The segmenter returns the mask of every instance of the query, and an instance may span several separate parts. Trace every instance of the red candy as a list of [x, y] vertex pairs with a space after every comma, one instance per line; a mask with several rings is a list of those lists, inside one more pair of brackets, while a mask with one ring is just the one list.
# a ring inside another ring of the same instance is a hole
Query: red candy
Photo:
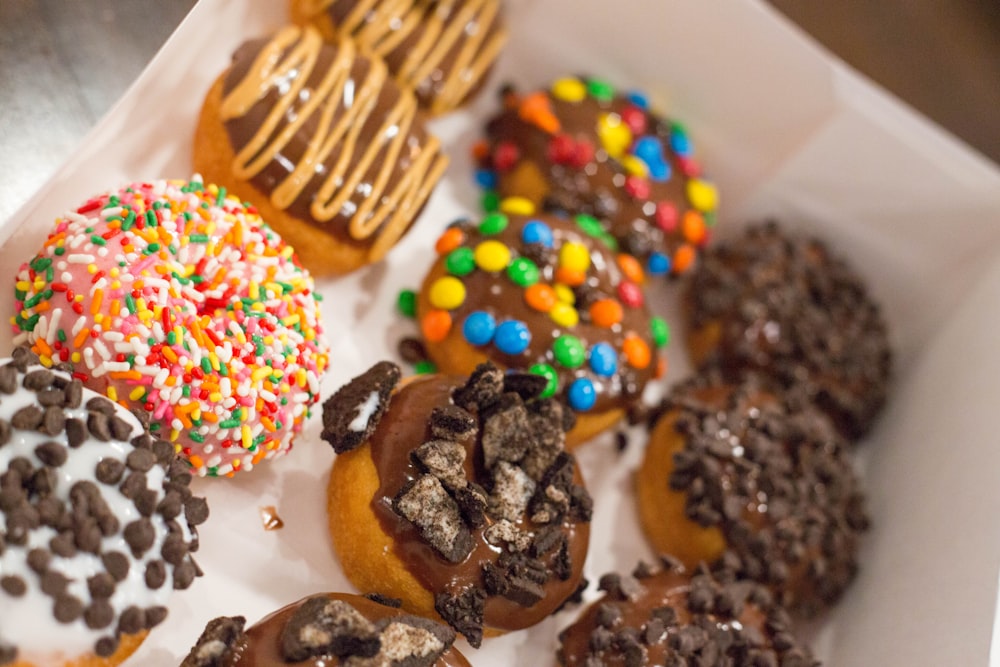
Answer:
[[676, 207], [673, 203], [666, 201], [662, 201], [656, 204], [655, 219], [658, 226], [666, 232], [672, 232], [677, 228], [678, 220], [678, 213]]
[[633, 308], [637, 308], [642, 306], [644, 302], [643, 294], [639, 286], [629, 281], [622, 281], [618, 286], [618, 296], [620, 301], [627, 306]]
[[495, 168], [501, 172], [511, 170], [520, 158], [520, 151], [514, 143], [510, 142], [500, 142], [495, 148], [493, 156], [493, 163]]
[[650, 185], [648, 180], [639, 176], [633, 175], [627, 177], [624, 186], [624, 190], [631, 196], [638, 199], [647, 199], [650, 194]]
[[647, 121], [646, 114], [635, 105], [624, 107], [620, 114], [622, 120], [631, 131], [634, 136], [642, 135], [646, 133], [647, 125]]

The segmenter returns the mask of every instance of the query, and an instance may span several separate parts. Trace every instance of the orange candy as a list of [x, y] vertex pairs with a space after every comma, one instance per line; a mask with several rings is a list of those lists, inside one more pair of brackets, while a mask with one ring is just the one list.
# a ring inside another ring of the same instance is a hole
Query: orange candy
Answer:
[[581, 285], [586, 279], [586, 272], [565, 267], [560, 267], [555, 274], [555, 278], [557, 282], [573, 287]]
[[623, 310], [621, 304], [617, 301], [613, 299], [601, 299], [592, 304], [589, 311], [592, 322], [598, 326], [609, 328], [616, 324], [620, 323], [623, 317]]
[[686, 240], [693, 244], [699, 244], [703, 242], [706, 232], [706, 228], [703, 216], [699, 212], [692, 210], [688, 210], [684, 215], [682, 221], [682, 231]]
[[647, 343], [635, 334], [629, 334], [625, 339], [622, 346], [623, 351], [629, 364], [634, 368], [641, 369], [648, 367], [651, 361], [651, 352]]
[[643, 284], [645, 277], [644, 272], [639, 261], [633, 256], [622, 253], [617, 256], [617, 263], [619, 268], [627, 279], [637, 284]]
[[472, 156], [478, 161], [482, 161], [489, 156], [490, 150], [488, 143], [484, 140], [479, 140], [472, 146]]
[[666, 373], [667, 369], [667, 359], [665, 356], [661, 356], [658, 358], [657, 367], [654, 376], [657, 379], [664, 377]]
[[447, 337], [452, 325], [452, 320], [451, 316], [447, 311], [441, 310], [432, 310], [423, 317], [420, 324], [422, 333], [427, 341], [432, 342], [441, 342]]
[[550, 286], [541, 283], [537, 283], [528, 287], [525, 291], [524, 296], [526, 301], [531, 308], [541, 312], [549, 312], [555, 305], [558, 299], [556, 293]]
[[553, 134], [559, 132], [561, 127], [558, 118], [553, 114], [548, 96], [543, 92], [538, 92], [523, 96], [518, 109], [518, 114], [522, 119], [535, 125], [544, 131]]
[[440, 256], [448, 253], [460, 246], [465, 241], [465, 235], [458, 227], [452, 227], [444, 232], [438, 239], [435, 245], [435, 250]]
[[675, 252], [673, 259], [673, 272], [677, 274], [682, 273], [692, 266], [696, 256], [696, 251], [694, 247], [688, 244], [682, 244]]

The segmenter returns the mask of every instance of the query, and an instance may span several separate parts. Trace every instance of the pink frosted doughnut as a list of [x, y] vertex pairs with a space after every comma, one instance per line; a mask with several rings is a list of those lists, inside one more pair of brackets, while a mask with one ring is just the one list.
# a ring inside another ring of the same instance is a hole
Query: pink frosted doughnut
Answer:
[[173, 443], [198, 475], [229, 476], [287, 451], [319, 394], [319, 380], [328, 360], [312, 278], [297, 262], [291, 247], [263, 222], [254, 208], [226, 195], [225, 189], [196, 180], [138, 182], [91, 199], [75, 211], [61, 217], [39, 253], [21, 267], [16, 280], [17, 313], [11, 318], [17, 343], [29, 343], [45, 365], [70, 363], [75, 377], [126, 407], [143, 409], [151, 415], [151, 431]]

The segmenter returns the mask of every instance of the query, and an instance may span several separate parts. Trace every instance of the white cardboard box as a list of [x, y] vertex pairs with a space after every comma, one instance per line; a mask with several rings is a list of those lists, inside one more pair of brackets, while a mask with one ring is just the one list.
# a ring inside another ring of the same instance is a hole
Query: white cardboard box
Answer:
[[[827, 54], [760, 0], [512, 0], [508, 5], [513, 37], [487, 90], [471, 107], [434, 123], [454, 161], [415, 229], [384, 263], [347, 277], [320, 283], [333, 358], [323, 397], [382, 357], [394, 357], [396, 340], [413, 329], [392, 312], [397, 290], [414, 285], [431, 261], [431, 244], [444, 223], [477, 211], [469, 148], [493, 103], [496, 83], [509, 80], [526, 89], [567, 73], [586, 72], [647, 91], [663, 111], [686, 122], [703, 163], [723, 194], [718, 236], [766, 216], [826, 238], [868, 279], [891, 324], [897, 347], [895, 390], [885, 415], [863, 447], [874, 527], [865, 543], [861, 575], [840, 605], [817, 627], [816, 648], [830, 666], [986, 665], [994, 631], [1000, 558], [1000, 451], [991, 419], [1000, 390], [1000, 348], [994, 343], [1000, 312], [1000, 170]], [[173, 599], [169, 616], [127, 665], [176, 666], [210, 617], [245, 614], [251, 622], [283, 604], [321, 590], [351, 590], [339, 570], [327, 538], [323, 491], [333, 452], [318, 439], [319, 419], [313, 418], [290, 455], [232, 480], [198, 480], [196, 489], [209, 497], [213, 517], [202, 528], [201, 564], [207, 575]], [[267, 33], [285, 22], [285, 3], [279, 0], [201, 0], [136, 83], [46, 186], [0, 229], [0, 262], [11, 271], [43, 240], [53, 219], [90, 196], [132, 180], [190, 176], [193, 127], [204, 93], [242, 40]], [[617, 464], [608, 438], [585, 447], [580, 459], [597, 503], [587, 575], [593, 580], [608, 570], [628, 570], [648, 554], [633, 516], [630, 475], [641, 453], [637, 442]], [[480, 667], [551, 664], [557, 631], [570, 623], [575, 612], [568, 610], [525, 632], [487, 641], [483, 650], [466, 652]], [[286, 527], [265, 533], [258, 509], [275, 504]], [[658, 289], [658, 309], [676, 324], [674, 292]], [[680, 346], [672, 343], [670, 381], [688, 372]], [[0, 293], [9, 313], [13, 289]]]

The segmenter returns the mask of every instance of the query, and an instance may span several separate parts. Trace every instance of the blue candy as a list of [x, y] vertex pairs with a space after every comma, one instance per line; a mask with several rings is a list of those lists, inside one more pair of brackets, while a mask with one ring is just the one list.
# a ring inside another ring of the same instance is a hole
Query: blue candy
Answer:
[[648, 135], [637, 139], [633, 152], [636, 157], [646, 164], [651, 180], [662, 182], [668, 180], [670, 176], [670, 167], [665, 158], [661, 141], [657, 137]]
[[496, 172], [486, 169], [480, 169], [475, 172], [475, 179], [478, 185], [483, 189], [492, 190], [496, 188], [498, 180]]
[[648, 99], [645, 94], [639, 91], [632, 91], [627, 94], [627, 99], [636, 106], [644, 110], [648, 110], [649, 106]]
[[663, 253], [653, 252], [649, 257], [647, 263], [647, 272], [655, 276], [663, 275], [669, 272], [671, 268], [671, 261], [669, 257]]
[[531, 338], [530, 332], [526, 325], [522, 322], [517, 320], [506, 320], [497, 326], [494, 334], [493, 341], [497, 348], [502, 352], [506, 354], [513, 355], [519, 354], [525, 350], [530, 342]]
[[587, 378], [577, 378], [570, 386], [567, 393], [567, 397], [571, 408], [577, 411], [586, 411], [592, 408], [596, 401], [596, 391], [592, 381]]
[[617, 354], [613, 346], [604, 342], [596, 344], [590, 349], [589, 360], [590, 367], [597, 376], [608, 377], [613, 376], [617, 369]]
[[692, 146], [689, 137], [683, 132], [675, 129], [671, 134], [670, 141], [671, 147], [678, 155], [685, 156], [689, 156], [692, 151]]
[[540, 243], [546, 247], [552, 247], [554, 241], [551, 228], [543, 222], [536, 220], [531, 220], [524, 225], [521, 235], [522, 241], [526, 243]]
[[484, 311], [474, 311], [467, 316], [464, 322], [462, 331], [465, 338], [470, 344], [478, 346], [486, 345], [492, 340], [497, 327], [494, 317], [490, 314]]

